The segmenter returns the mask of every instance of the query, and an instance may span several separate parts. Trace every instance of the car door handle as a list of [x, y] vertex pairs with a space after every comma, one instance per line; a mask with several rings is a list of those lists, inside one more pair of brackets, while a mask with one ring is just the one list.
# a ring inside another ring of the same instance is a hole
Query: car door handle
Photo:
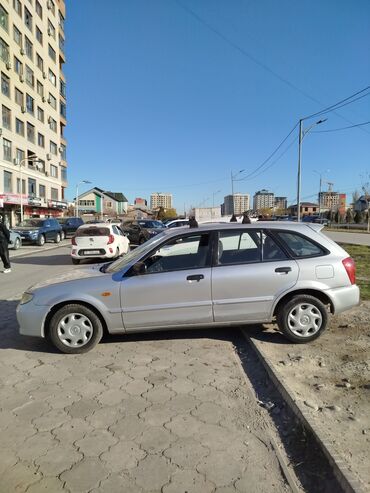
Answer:
[[203, 274], [200, 274], [196, 275], [191, 275], [187, 276], [186, 280], [187, 279], [189, 281], [195, 281], [199, 282], [200, 280], [204, 279], [204, 275]]
[[279, 267], [275, 269], [275, 272], [278, 273], [284, 273], [286, 274], [292, 270], [291, 267]]

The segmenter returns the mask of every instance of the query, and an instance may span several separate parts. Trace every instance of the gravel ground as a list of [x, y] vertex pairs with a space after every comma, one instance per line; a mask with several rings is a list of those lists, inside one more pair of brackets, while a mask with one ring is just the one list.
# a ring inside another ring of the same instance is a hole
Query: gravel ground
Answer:
[[267, 325], [262, 333], [258, 330], [253, 332], [253, 337], [257, 342], [259, 349], [272, 361], [282, 380], [294, 392], [294, 398], [303, 402], [309, 411], [313, 413], [327, 433], [330, 440], [349, 468], [370, 491], [370, 470], [369, 466], [370, 434], [370, 352], [369, 348], [370, 338], [370, 301], [365, 301], [359, 306], [338, 316], [332, 317], [330, 327], [318, 340], [306, 345], [291, 345], [278, 333], [275, 326]]

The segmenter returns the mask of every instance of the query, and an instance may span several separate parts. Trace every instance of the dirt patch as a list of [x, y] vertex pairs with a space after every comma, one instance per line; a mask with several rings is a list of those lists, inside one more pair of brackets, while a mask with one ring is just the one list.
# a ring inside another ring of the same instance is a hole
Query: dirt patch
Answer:
[[370, 301], [364, 301], [361, 305], [341, 315], [332, 317], [329, 329], [317, 340], [307, 345], [293, 345], [286, 341], [273, 325], [266, 325], [263, 332], [255, 331], [252, 336], [256, 341], [260, 350], [270, 359], [283, 382], [287, 384], [294, 394], [294, 398], [303, 402], [309, 412], [315, 415], [337, 451], [343, 458], [349, 470], [353, 472], [370, 491], [369, 451], [370, 447]]

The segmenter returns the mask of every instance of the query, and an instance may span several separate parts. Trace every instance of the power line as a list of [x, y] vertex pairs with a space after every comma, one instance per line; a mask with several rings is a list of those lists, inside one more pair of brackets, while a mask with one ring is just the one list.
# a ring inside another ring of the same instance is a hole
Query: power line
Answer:
[[324, 130], [318, 131], [312, 131], [312, 133], [320, 133], [333, 132], [349, 129], [366, 125], [370, 124], [370, 121], [367, 122], [356, 124], [349, 126], [333, 129]]

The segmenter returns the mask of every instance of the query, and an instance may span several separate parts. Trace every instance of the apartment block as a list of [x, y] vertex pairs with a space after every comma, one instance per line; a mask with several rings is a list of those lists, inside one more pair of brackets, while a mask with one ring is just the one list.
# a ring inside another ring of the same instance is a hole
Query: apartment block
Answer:
[[37, 217], [60, 216], [67, 207], [65, 192], [67, 185], [67, 167], [65, 131], [66, 123], [66, 81], [63, 71], [63, 66], [66, 61], [64, 50], [65, 40], [64, 28], [65, 14], [64, 0], [0, 0], [0, 72], [1, 80], [0, 163], [0, 211], [12, 226], [20, 220], [22, 202], [24, 217]]
[[344, 214], [346, 209], [346, 194], [342, 194], [338, 192], [332, 191], [325, 191], [319, 193], [319, 202], [321, 211], [329, 210], [334, 211], [338, 211], [342, 214]]
[[234, 214], [239, 215], [246, 211], [248, 211], [250, 207], [250, 196], [251, 195], [247, 194], [236, 193], [232, 195], [228, 195], [224, 197], [224, 205], [222, 209], [222, 214], [227, 215]]
[[161, 207], [165, 209], [169, 209], [173, 208], [173, 199], [172, 194], [168, 193], [158, 192], [156, 192], [151, 194], [150, 201], [150, 207], [151, 209], [155, 209]]
[[274, 207], [274, 193], [270, 192], [265, 189], [263, 189], [257, 192], [256, 192], [253, 198], [253, 209], [256, 211], [263, 209], [272, 208]]
[[287, 208], [287, 197], [280, 197], [276, 196], [275, 198], [274, 196], [274, 208], [277, 209], [281, 209], [286, 210]]

